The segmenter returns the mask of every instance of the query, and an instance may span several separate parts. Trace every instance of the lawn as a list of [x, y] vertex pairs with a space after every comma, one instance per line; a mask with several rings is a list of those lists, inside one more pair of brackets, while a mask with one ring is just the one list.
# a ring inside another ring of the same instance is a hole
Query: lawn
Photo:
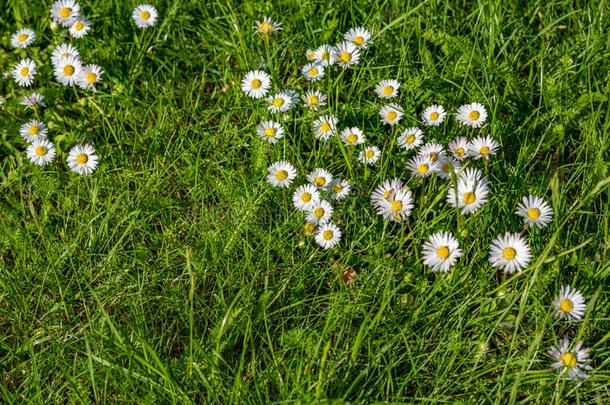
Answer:
[[[0, 10], [0, 71], [9, 73], [22, 58], [31, 58], [39, 69], [31, 88], [21, 87], [10, 78], [0, 79], [0, 264], [0, 391], [3, 403], [390, 403], [604, 404], [610, 401], [610, 78], [609, 5], [607, 1], [299, 1], [165, 0], [150, 2], [160, 13], [154, 27], [139, 29], [132, 19], [133, 1], [80, 1], [81, 11], [91, 22], [91, 31], [81, 39], [71, 38], [66, 27], [51, 27], [51, 1], [8, 0]], [[407, 126], [422, 128], [425, 140], [445, 145], [457, 137], [491, 136], [500, 146], [488, 159], [464, 160], [489, 178], [488, 201], [474, 214], [462, 215], [445, 200], [456, 179], [412, 178], [406, 164], [416, 153], [397, 146], [396, 138]], [[292, 193], [318, 167], [350, 182], [352, 190], [345, 200], [331, 200], [333, 221], [343, 233], [337, 246], [323, 250], [304, 229], [305, 215], [293, 207]], [[307, 50], [343, 41], [344, 32], [361, 25], [372, 32], [372, 42], [360, 54], [360, 62], [346, 69], [331, 65], [322, 80], [309, 83], [301, 73]], [[319, 90], [329, 98], [317, 112], [300, 106], [283, 113], [271, 113], [265, 100], [248, 97], [239, 86], [250, 70], [262, 70], [271, 76], [270, 96], [281, 89]], [[96, 91], [61, 85], [54, 77], [50, 53], [64, 41], [76, 46], [84, 63], [100, 64], [104, 71]], [[358, 162], [359, 147], [345, 146], [336, 135], [325, 143], [313, 137], [312, 121], [327, 112], [339, 118], [339, 129], [358, 126], [382, 154], [373, 166]], [[414, 207], [406, 221], [393, 223], [377, 215], [369, 197], [382, 180], [400, 177], [412, 191]], [[519, 233], [531, 248], [531, 260], [522, 272], [507, 273], [491, 265], [488, 247], [504, 232]], [[550, 367], [556, 360], [546, 352], [566, 337], [591, 349], [589, 378], [573, 381]], [[439, 230], [453, 233], [463, 253], [449, 272], [434, 271], [423, 263], [422, 245]], [[30, 163], [19, 128], [34, 118], [44, 123], [58, 155], [45, 167]], [[554, 315], [553, 301], [564, 284], [579, 289], [588, 305], [582, 319], [569, 322]], [[547, 227], [526, 226], [515, 211], [523, 196], [541, 196], [554, 211]], [[87, 143], [94, 146], [100, 162], [91, 175], [72, 173], [66, 161], [73, 146]], [[289, 188], [276, 188], [267, 182], [268, 166], [281, 159], [292, 163], [298, 175]], [[476, 101], [484, 106], [488, 116], [481, 129], [460, 125], [454, 117], [459, 106]], [[257, 126], [264, 120], [279, 121], [285, 136], [273, 145], [257, 136]], [[401, 122], [391, 127], [380, 122], [379, 109], [391, 101], [405, 110]], [[425, 126], [420, 115], [431, 104], [443, 105], [448, 114], [441, 126]], [[27, 49], [13, 49], [10, 38], [19, 28], [32, 28], [38, 37]], [[390, 101], [377, 97], [375, 85], [386, 78], [400, 81], [399, 95]], [[266, 15], [281, 23], [282, 30], [265, 36], [252, 27]], [[42, 94], [47, 107], [24, 108], [19, 101], [33, 90]]]

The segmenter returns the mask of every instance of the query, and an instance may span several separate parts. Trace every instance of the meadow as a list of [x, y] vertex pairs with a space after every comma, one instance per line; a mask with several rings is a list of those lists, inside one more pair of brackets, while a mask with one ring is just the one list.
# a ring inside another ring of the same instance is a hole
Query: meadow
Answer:
[[[134, 1], [79, 1], [92, 29], [82, 38], [71, 37], [66, 27], [52, 25], [50, 1], [8, 0], [0, 10], [0, 72], [10, 72], [21, 59], [32, 58], [39, 70], [30, 88], [21, 86], [9, 74], [0, 79], [0, 391], [3, 403], [392, 403], [599, 404], [610, 403], [610, 43], [608, 39], [610, 3], [603, 1], [305, 1], [161, 0], [149, 3], [159, 12], [155, 25], [141, 30], [133, 21]], [[416, 152], [398, 146], [396, 138], [406, 127], [421, 127], [424, 139], [446, 146], [457, 137], [491, 136], [499, 145], [493, 156], [467, 161], [488, 178], [488, 201], [474, 213], [464, 216], [445, 199], [457, 176], [417, 178], [406, 166]], [[293, 191], [318, 167], [350, 182], [350, 194], [332, 203], [332, 221], [342, 232], [337, 245], [325, 250], [305, 224], [306, 214], [293, 207]], [[357, 64], [348, 67], [328, 66], [323, 79], [310, 83], [302, 73], [309, 49], [341, 43], [348, 29], [364, 26], [372, 35]], [[268, 96], [287, 88], [300, 94], [318, 88], [328, 99], [317, 111], [299, 105], [283, 113], [270, 113], [267, 101], [246, 96], [241, 81], [252, 70], [262, 70], [272, 78]], [[103, 68], [93, 89], [58, 83], [51, 54], [62, 42], [74, 45], [84, 62]], [[325, 143], [313, 136], [312, 122], [327, 112], [337, 116], [339, 129], [358, 126], [381, 153], [376, 164], [361, 164], [357, 147], [344, 145], [337, 134]], [[371, 201], [371, 193], [386, 179], [401, 178], [412, 192], [413, 208], [399, 223], [380, 217]], [[520, 271], [508, 273], [490, 263], [490, 243], [504, 232], [518, 233], [531, 247], [531, 261]], [[571, 380], [551, 367], [556, 359], [547, 352], [565, 337], [590, 349], [588, 378]], [[463, 253], [447, 271], [432, 271], [421, 248], [438, 231], [452, 232]], [[56, 155], [44, 167], [32, 163], [19, 128], [34, 118], [45, 123]], [[523, 196], [542, 197], [554, 211], [547, 227], [526, 226], [516, 210]], [[587, 304], [583, 315], [570, 321], [558, 317], [553, 303], [563, 285], [578, 289]], [[289, 188], [273, 187], [267, 180], [269, 166], [280, 159], [292, 163], [298, 175]], [[461, 125], [454, 116], [460, 106], [477, 101], [488, 114], [480, 129]], [[91, 144], [100, 160], [89, 174], [74, 172], [74, 146]], [[271, 144], [256, 133], [260, 122], [274, 120], [282, 124], [284, 137]], [[427, 126], [421, 112], [437, 103], [449, 113], [441, 126]], [[378, 111], [391, 102], [401, 106], [403, 115], [398, 125], [384, 125]], [[11, 47], [11, 36], [21, 28], [31, 28], [38, 38], [25, 49]], [[401, 82], [397, 98], [379, 99], [375, 85], [389, 78]], [[21, 99], [34, 91], [44, 95], [44, 105], [23, 108]], [[265, 36], [256, 31], [266, 15], [282, 28]]]

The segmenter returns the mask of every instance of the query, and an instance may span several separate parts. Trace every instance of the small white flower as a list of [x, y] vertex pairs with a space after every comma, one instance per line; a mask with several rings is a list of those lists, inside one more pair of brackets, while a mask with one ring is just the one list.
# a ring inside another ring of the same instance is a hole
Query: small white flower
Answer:
[[270, 76], [266, 73], [259, 70], [255, 70], [247, 73], [241, 82], [241, 88], [244, 93], [248, 96], [257, 99], [263, 98], [266, 94], [270, 86], [271, 81]]
[[486, 183], [473, 181], [460, 176], [457, 180], [457, 195], [453, 184], [448, 190], [447, 201], [452, 207], [459, 208], [462, 215], [468, 215], [477, 212], [487, 201], [487, 197], [489, 190]]
[[82, 69], [82, 65], [80, 60], [72, 56], [65, 56], [60, 59], [55, 67], [54, 72], [55, 77], [58, 82], [65, 86], [71, 86], [77, 84], [79, 80]]
[[541, 198], [531, 195], [526, 197], [523, 197], [522, 202], [517, 205], [516, 214], [522, 217], [525, 224], [538, 226], [540, 228], [547, 226], [550, 222], [552, 220], [553, 212], [552, 208]]
[[158, 13], [156, 9], [151, 5], [147, 4], [141, 4], [134, 9], [132, 13], [132, 17], [137, 27], [142, 29], [154, 26], [158, 17]]
[[457, 113], [455, 114], [456, 118], [461, 124], [469, 126], [473, 128], [478, 128], [482, 126], [485, 121], [487, 117], [487, 113], [483, 105], [475, 102], [474, 103], [463, 105], [459, 107]]
[[310, 184], [306, 184], [298, 187], [293, 194], [293, 203], [296, 209], [303, 211], [309, 211], [320, 198], [319, 192], [315, 186]]
[[316, 119], [313, 123], [313, 128], [314, 136], [318, 139], [322, 141], [326, 141], [333, 135], [337, 134], [337, 125], [338, 121], [336, 117], [332, 115], [324, 115]]
[[444, 109], [441, 105], [431, 105], [425, 109], [421, 117], [424, 122], [425, 123], [430, 126], [439, 126], [444, 120], [447, 114]]
[[314, 59], [323, 66], [328, 66], [333, 65], [334, 61], [332, 57], [332, 48], [329, 44], [325, 44], [318, 47], [315, 51]]
[[489, 159], [489, 155], [495, 155], [496, 151], [499, 147], [499, 143], [490, 136], [483, 137], [479, 136], [470, 141], [468, 148], [468, 154], [478, 160], [482, 158]]
[[54, 67], [58, 65], [60, 60], [64, 57], [72, 56], [73, 57], [80, 60], [80, 56], [78, 50], [70, 44], [64, 43], [57, 46], [53, 51], [51, 56], [51, 60]]
[[259, 34], [267, 36], [273, 32], [282, 30], [281, 23], [279, 23], [270, 18], [271, 17], [264, 16], [262, 21], [256, 21], [256, 25], [254, 26], [255, 32], [259, 33]]
[[90, 31], [91, 27], [91, 22], [86, 18], [82, 16], [74, 19], [72, 24], [70, 27], [69, 32], [72, 37], [79, 39], [85, 36]]
[[424, 243], [422, 255], [424, 256], [423, 263], [428, 266], [434, 271], [448, 272], [450, 269], [462, 255], [458, 242], [450, 232], [438, 232], [433, 234], [429, 237], [428, 241]]
[[423, 140], [423, 132], [419, 128], [415, 127], [411, 127], [405, 129], [397, 138], [397, 142], [400, 147], [406, 150], [410, 150], [414, 149], [418, 147], [422, 144]]
[[305, 107], [310, 108], [316, 110], [321, 106], [326, 105], [326, 101], [327, 97], [318, 90], [312, 90], [314, 91], [309, 90], [302, 97], [303, 102]]
[[307, 175], [307, 181], [321, 189], [325, 187], [332, 182], [333, 178], [332, 174], [326, 170], [321, 168], [317, 168]]
[[315, 239], [319, 246], [325, 249], [330, 249], [336, 246], [340, 242], [341, 238], [341, 232], [339, 228], [333, 223], [328, 222], [320, 225], [316, 234]]
[[441, 158], [439, 158], [438, 162], [440, 166], [440, 170], [437, 173], [438, 176], [446, 180], [450, 180], [452, 173], [458, 174], [460, 173], [461, 165], [459, 161], [452, 158], [448, 156], [444, 156]]
[[403, 181], [397, 178], [392, 179], [388, 179], [384, 180], [381, 184], [377, 186], [371, 195], [371, 202], [375, 207], [383, 200], [389, 200], [399, 191], [403, 188]]
[[21, 101], [20, 104], [25, 106], [25, 109], [33, 107], [37, 105], [41, 105], [42, 107], [46, 107], [46, 104], [43, 102], [44, 96], [38, 93], [34, 92], [29, 95], [24, 96]]
[[29, 144], [26, 153], [31, 162], [36, 165], [43, 166], [51, 162], [54, 158], [56, 154], [56, 150], [52, 143], [45, 139], [41, 138]]
[[416, 155], [410, 159], [406, 166], [411, 172], [411, 177], [417, 177], [424, 178], [436, 173], [440, 170], [440, 164], [436, 161], [431, 160], [429, 156], [425, 155]]
[[29, 122], [24, 124], [20, 128], [20, 135], [29, 143], [41, 140], [42, 139], [46, 139], [48, 130], [45, 124], [36, 120], [33, 120]]
[[351, 190], [350, 184], [344, 179], [334, 178], [327, 186], [326, 190], [330, 197], [330, 199], [339, 200], [343, 199], [348, 196]]
[[398, 123], [401, 119], [404, 114], [401, 107], [397, 104], [391, 103], [391, 104], [384, 106], [380, 109], [379, 114], [381, 118], [382, 123], [392, 126]]
[[314, 61], [315, 59], [315, 51], [311, 49], [307, 49], [306, 52], [306, 57], [308, 61]]
[[319, 200], [315, 201], [307, 212], [306, 221], [317, 225], [331, 220], [333, 209], [331, 205], [328, 201], [317, 199]]
[[373, 145], [367, 147], [359, 153], [358, 159], [360, 163], [364, 164], [368, 164], [370, 165], [376, 163], [379, 159], [381, 155], [381, 152], [379, 148]]
[[552, 369], [561, 369], [560, 374], [562, 376], [567, 370], [570, 381], [571, 380], [585, 379], [590, 377], [581, 370], [592, 370], [592, 367], [585, 363], [592, 361], [589, 357], [590, 348], [581, 349], [583, 341], [579, 341], [574, 350], [569, 350], [570, 342], [568, 338], [564, 337], [557, 348], [551, 347], [548, 351], [549, 355], [555, 358], [556, 362], [552, 364]]
[[79, 77], [76, 83], [80, 88], [85, 89], [90, 89], [96, 92], [95, 84], [101, 81], [101, 76], [104, 72], [99, 65], [92, 64], [88, 64], [83, 67], [80, 72]]
[[96, 155], [94, 147], [88, 144], [78, 145], [71, 149], [67, 158], [67, 164], [72, 171], [80, 175], [87, 175], [93, 173], [98, 164], [98, 155]]
[[296, 176], [296, 169], [289, 163], [285, 161], [279, 161], [274, 163], [268, 167], [268, 172], [267, 179], [270, 184], [275, 187], [289, 187], [292, 182]]
[[37, 71], [36, 65], [34, 61], [28, 58], [21, 60], [15, 67], [12, 71], [11, 74], [17, 84], [24, 87], [28, 87], [32, 84]]
[[266, 98], [266, 100], [269, 104], [268, 108], [271, 112], [275, 113], [280, 112], [284, 112], [289, 110], [295, 106], [295, 92], [291, 90], [282, 90], [274, 95]]
[[263, 121], [257, 126], [256, 131], [259, 137], [267, 142], [272, 144], [277, 143], [279, 139], [283, 138], [284, 134], [284, 130], [280, 123], [272, 121]]
[[401, 84], [396, 80], [390, 79], [388, 80], [383, 80], [378, 83], [375, 88], [375, 91], [379, 97], [385, 99], [389, 99], [398, 96], [398, 90]]
[[323, 66], [317, 62], [312, 62], [314, 63], [309, 63], [303, 66], [302, 71], [303, 76], [309, 81], [317, 81], [323, 78], [325, 73]]
[[418, 154], [428, 157], [432, 161], [437, 161], [445, 157], [445, 152], [443, 146], [435, 142], [427, 142], [418, 152]]
[[365, 49], [370, 43], [371, 33], [366, 29], [362, 27], [357, 27], [351, 29], [345, 33], [344, 37], [345, 41], [349, 42], [353, 44], [357, 47], [361, 49]]
[[346, 128], [341, 131], [340, 137], [345, 145], [357, 145], [361, 144], [365, 142], [365, 138], [364, 133], [360, 129], [356, 127]]
[[468, 155], [469, 143], [466, 137], [459, 137], [454, 140], [448, 144], [448, 149], [456, 159], [460, 160], [464, 160]]
[[555, 309], [555, 315], [562, 319], [565, 319], [571, 322], [573, 320], [580, 320], [585, 315], [586, 305], [583, 295], [576, 289], [572, 288], [569, 286], [562, 286], [558, 295], [552, 303]]
[[351, 42], [343, 42], [336, 45], [333, 49], [331, 56], [333, 63], [337, 63], [340, 67], [345, 68], [358, 63], [360, 55], [360, 51], [358, 47]]
[[76, 1], [72, 0], [59, 0], [52, 4], [50, 11], [51, 18], [54, 22], [63, 26], [64, 27], [70, 27], [71, 24], [74, 18], [80, 16], [80, 6]]
[[24, 28], [19, 30], [11, 36], [11, 44], [14, 48], [18, 48], [25, 49], [35, 41], [37, 37], [34, 31], [28, 28]]
[[521, 272], [522, 269], [527, 267], [531, 259], [531, 251], [527, 242], [522, 236], [517, 233], [511, 233], [507, 232], [503, 235], [498, 235], [490, 245], [489, 256], [489, 260], [493, 266], [501, 269], [508, 273]]
[[414, 206], [413, 203], [412, 193], [409, 189], [401, 188], [399, 189], [390, 191], [387, 197], [380, 199], [375, 199], [374, 206], [378, 214], [383, 217], [395, 222], [401, 222], [409, 216]]

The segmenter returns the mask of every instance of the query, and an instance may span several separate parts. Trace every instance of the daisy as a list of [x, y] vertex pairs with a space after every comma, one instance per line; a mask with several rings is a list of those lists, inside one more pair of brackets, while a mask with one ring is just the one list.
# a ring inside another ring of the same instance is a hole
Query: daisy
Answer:
[[383, 80], [378, 83], [375, 88], [375, 91], [379, 97], [385, 99], [389, 99], [397, 96], [399, 87], [400, 87], [400, 83], [397, 80], [391, 79], [389, 80]]
[[25, 49], [35, 41], [37, 37], [34, 31], [28, 28], [24, 28], [19, 30], [10, 37], [11, 44], [14, 48], [18, 48]]
[[308, 61], [314, 61], [315, 59], [315, 51], [311, 49], [307, 49], [306, 52], [306, 57]]
[[321, 106], [326, 105], [326, 101], [327, 97], [317, 90], [309, 91], [305, 92], [307, 93], [301, 97], [304, 103], [304, 106], [316, 110]]
[[462, 215], [468, 215], [477, 212], [487, 201], [487, 197], [489, 190], [485, 182], [478, 183], [469, 179], [459, 177], [457, 180], [457, 195], [453, 184], [448, 190], [447, 201], [452, 207], [459, 208]]
[[325, 44], [318, 47], [315, 51], [314, 59], [323, 66], [328, 66], [333, 65], [334, 61], [332, 57], [332, 48], [329, 44]]
[[469, 126], [473, 128], [478, 128], [482, 126], [485, 121], [487, 117], [487, 113], [484, 106], [475, 102], [470, 104], [466, 104], [459, 107], [457, 113], [455, 114], [456, 118], [461, 124]]
[[470, 141], [469, 144], [468, 151], [469, 155], [477, 159], [483, 158], [488, 159], [490, 155], [495, 155], [496, 151], [499, 147], [499, 143], [490, 136], [483, 137], [479, 136]]
[[54, 158], [56, 154], [56, 150], [52, 143], [45, 139], [38, 139], [30, 144], [27, 149], [26, 153], [31, 162], [36, 165], [43, 166], [51, 162]]
[[333, 178], [332, 174], [326, 170], [321, 168], [317, 168], [310, 173], [309, 173], [306, 179], [310, 183], [320, 188], [323, 188], [332, 182]]
[[325, 73], [324, 71], [324, 67], [320, 64], [316, 62], [312, 62], [314, 63], [309, 63], [303, 66], [302, 71], [303, 76], [309, 81], [315, 81], [319, 80], [323, 78]]
[[552, 208], [541, 198], [531, 195], [527, 197], [523, 197], [522, 202], [517, 205], [516, 214], [522, 217], [525, 224], [530, 225], [535, 225], [541, 228], [547, 226], [551, 221], [553, 214]]
[[262, 21], [256, 21], [256, 25], [254, 27], [255, 31], [258, 33], [266, 36], [273, 32], [282, 30], [281, 23], [276, 22], [268, 17], [264, 16]]
[[370, 146], [361, 151], [360, 152], [358, 158], [359, 162], [363, 164], [373, 164], [377, 162], [381, 156], [381, 152], [379, 148], [375, 146]]
[[98, 164], [98, 155], [96, 155], [94, 147], [88, 144], [77, 145], [71, 149], [67, 158], [67, 163], [72, 171], [80, 175], [85, 175], [93, 173]]
[[398, 145], [403, 148], [407, 150], [411, 150], [419, 147], [423, 141], [423, 132], [419, 128], [415, 127], [411, 127], [404, 130], [397, 138]]
[[437, 172], [438, 176], [446, 180], [450, 180], [453, 173], [460, 173], [461, 165], [459, 161], [452, 158], [453, 157], [446, 156], [439, 158], [438, 162], [440, 166], [440, 170]]
[[270, 76], [266, 73], [262, 71], [258, 70], [254, 70], [247, 73], [241, 82], [241, 88], [244, 93], [248, 96], [257, 99], [264, 97], [270, 87]]
[[93, 64], [89, 64], [84, 66], [80, 72], [80, 75], [76, 83], [80, 88], [85, 89], [91, 89], [96, 92], [95, 83], [97, 83], [101, 80], [101, 76], [104, 72], [100, 66]]
[[263, 121], [257, 126], [256, 131], [259, 137], [264, 140], [271, 144], [277, 143], [279, 139], [283, 138], [284, 131], [283, 127], [279, 123], [272, 121]]
[[562, 319], [565, 319], [569, 321], [582, 319], [586, 309], [586, 306], [584, 298], [578, 290], [570, 287], [571, 286], [562, 286], [558, 295], [552, 303], [555, 309], [555, 315]]
[[356, 145], [364, 143], [365, 139], [364, 134], [360, 129], [356, 127], [346, 128], [341, 131], [340, 137], [345, 145]]
[[337, 133], [337, 125], [338, 121], [336, 117], [332, 115], [323, 115], [317, 119], [313, 122], [313, 126], [314, 136], [318, 139], [322, 141], [326, 141], [333, 135]]
[[407, 163], [407, 167], [411, 172], [411, 177], [418, 177], [422, 178], [427, 177], [434, 173], [438, 172], [440, 169], [440, 165], [437, 161], [433, 161], [426, 155], [417, 155], [409, 159], [411, 160]]
[[333, 63], [336, 62], [343, 68], [346, 68], [350, 66], [358, 63], [360, 55], [360, 49], [350, 42], [342, 42], [334, 47], [331, 56]]
[[312, 223], [308, 222], [307, 221], [303, 227], [303, 232], [306, 236], [310, 236], [314, 234], [316, 231], [316, 225]]
[[148, 4], [141, 4], [134, 9], [132, 13], [132, 17], [137, 27], [142, 29], [154, 26], [158, 17], [158, 13], [156, 9], [152, 6]]
[[494, 240], [490, 246], [489, 255], [489, 260], [493, 266], [502, 269], [508, 273], [521, 272], [521, 268], [526, 268], [530, 261], [531, 257], [531, 250], [526, 240], [518, 233], [511, 233], [507, 232], [503, 235], [498, 235]]
[[331, 220], [333, 209], [331, 205], [328, 201], [318, 199], [312, 204], [310, 208], [307, 212], [306, 220], [317, 225]]
[[25, 109], [36, 106], [37, 105], [41, 105], [42, 107], [46, 107], [46, 104], [43, 102], [44, 96], [38, 93], [34, 92], [29, 95], [24, 96], [21, 101], [20, 104], [25, 106]]
[[55, 65], [54, 73], [57, 81], [65, 86], [71, 86], [78, 83], [82, 69], [82, 65], [79, 59], [72, 56], [66, 56], [61, 58], [56, 66]]
[[344, 38], [347, 42], [352, 43], [357, 47], [361, 49], [365, 49], [371, 41], [370, 42], [371, 34], [367, 29], [361, 27], [357, 27], [351, 29], [344, 34]]
[[11, 74], [17, 84], [21, 86], [28, 87], [32, 84], [37, 71], [35, 62], [32, 59], [27, 58], [21, 60], [15, 67], [12, 71]]
[[382, 123], [392, 126], [399, 122], [403, 115], [402, 109], [399, 105], [392, 103], [381, 108], [379, 112], [381, 119]]
[[336, 246], [340, 242], [341, 238], [341, 232], [339, 228], [334, 224], [328, 222], [320, 225], [316, 234], [315, 239], [319, 246], [325, 249], [330, 249]]
[[82, 16], [75, 19], [70, 27], [69, 32], [72, 37], [78, 39], [84, 37], [88, 33], [91, 28], [90, 20]]
[[52, 65], [57, 66], [61, 58], [69, 56], [79, 59], [80, 57], [78, 50], [70, 44], [64, 43], [55, 48], [52, 53], [51, 57]]
[[456, 159], [460, 160], [464, 160], [468, 156], [469, 144], [467, 138], [463, 137], [459, 137], [454, 140], [448, 144], [448, 149]]
[[391, 191], [388, 195], [389, 196], [382, 199], [377, 199], [374, 206], [378, 214], [383, 217], [395, 222], [401, 222], [409, 216], [414, 206], [413, 203], [412, 193], [409, 189], [399, 188], [401, 189]]
[[29, 122], [24, 124], [20, 128], [20, 134], [26, 141], [30, 143], [36, 141], [46, 138], [48, 130], [45, 124], [36, 120], [33, 120]]
[[72, 23], [74, 18], [80, 16], [80, 6], [76, 1], [72, 0], [59, 0], [52, 4], [50, 11], [51, 18], [54, 22], [63, 26], [64, 27], [69, 27]]
[[294, 96], [290, 90], [282, 90], [274, 95], [266, 98], [266, 100], [269, 104], [268, 108], [271, 112], [275, 113], [280, 112], [284, 112], [290, 110], [294, 105]]
[[345, 198], [351, 192], [351, 187], [349, 183], [343, 179], [335, 178], [330, 182], [328, 184], [326, 190], [330, 197], [330, 199], [336, 200], [340, 200]]
[[552, 369], [561, 369], [559, 374], [562, 375], [567, 371], [570, 380], [575, 380], [588, 378], [590, 377], [581, 370], [592, 370], [592, 367], [585, 363], [590, 362], [589, 354], [590, 348], [581, 349], [583, 341], [579, 341], [575, 348], [571, 351], [569, 350], [570, 342], [568, 338], [564, 337], [557, 348], [551, 347], [547, 353], [558, 361], [552, 364]]
[[427, 142], [418, 152], [418, 154], [428, 157], [432, 161], [436, 161], [445, 157], [445, 152], [443, 146], [435, 142]]
[[310, 184], [306, 184], [298, 187], [293, 194], [293, 203], [296, 209], [303, 211], [309, 211], [320, 198], [320, 194], [315, 186]]
[[388, 200], [403, 188], [403, 181], [397, 178], [392, 179], [387, 179], [382, 182], [382, 184], [378, 185], [372, 193], [371, 196], [371, 202], [375, 207], [381, 201]]
[[422, 255], [424, 256], [423, 263], [432, 268], [432, 271], [437, 271], [448, 272], [450, 269], [462, 255], [458, 242], [450, 232], [438, 232], [433, 234], [429, 237], [428, 241], [424, 243]]
[[430, 126], [439, 126], [444, 120], [447, 114], [444, 109], [441, 105], [431, 105], [425, 109], [421, 117], [426, 124]]

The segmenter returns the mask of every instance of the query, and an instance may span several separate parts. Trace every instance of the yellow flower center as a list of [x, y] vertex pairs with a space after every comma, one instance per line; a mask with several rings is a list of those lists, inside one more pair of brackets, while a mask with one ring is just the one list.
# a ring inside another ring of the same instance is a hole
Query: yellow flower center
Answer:
[[336, 184], [332, 187], [332, 191], [337, 194], [341, 192], [343, 188], [340, 184]]
[[564, 353], [561, 358], [564, 365], [566, 367], [572, 368], [576, 366], [576, 356], [571, 353]]
[[503, 254], [503, 255], [505, 259], [510, 260], [514, 259], [516, 255], [516, 251], [514, 248], [508, 247], [504, 249]]
[[438, 156], [436, 152], [430, 152], [429, 156], [432, 161], [436, 161], [438, 158]]
[[146, 11], [142, 11], [141, 14], [141, 18], [144, 20], [148, 20], [151, 16], [150, 12]]
[[462, 157], [464, 154], [465, 153], [463, 148], [457, 148], [459, 149], [455, 149], [457, 150], [455, 151], [458, 156]]
[[86, 80], [88, 83], [92, 83], [96, 80], [97, 76], [95, 73], [91, 72], [86, 75]]
[[316, 68], [313, 68], [309, 69], [309, 74], [310, 76], [314, 76], [318, 75], [318, 69]]
[[445, 259], [449, 256], [450, 252], [447, 246], [441, 246], [437, 251], [438, 258]]
[[75, 70], [75, 68], [71, 65], [66, 65], [65, 67], [64, 65], [63, 71], [66, 76], [71, 76], [74, 74]]
[[319, 207], [315, 209], [314, 209], [313, 213], [316, 218], [320, 218], [323, 217], [324, 213], [324, 209]]
[[276, 133], [275, 129], [273, 128], [266, 128], [264, 132], [264, 134], [268, 137], [274, 137]]
[[386, 85], [382, 90], [383, 94], [388, 95], [393, 93], [394, 89], [392, 86]]
[[25, 42], [23, 41], [27, 40], [28, 36], [27, 34], [23, 34], [19, 35], [17, 39], [18, 39], [19, 42]]
[[74, 25], [75, 30], [80, 31], [84, 28], [84, 24], [80, 21], [78, 21], [75, 25], [75, 27]]
[[314, 104], [318, 103], [318, 97], [314, 95], [310, 95], [308, 99], [309, 100], [309, 104]]
[[402, 210], [403, 206], [402, 202], [398, 200], [396, 200], [391, 203], [391, 207], [392, 211], [396, 212]]
[[332, 231], [328, 230], [325, 230], [322, 235], [325, 240], [331, 240], [333, 238], [333, 234]]
[[283, 105], [284, 104], [284, 100], [281, 98], [276, 98], [273, 100], [273, 104], [275, 107], [279, 107]]
[[323, 53], [322, 51], [321, 57], [322, 59], [327, 60], [329, 59], [329, 55], [328, 52], [324, 51]]
[[27, 76], [29, 72], [29, 68], [27, 67], [23, 67], [20, 72], [20, 75], [23, 77]]
[[342, 52], [344, 53], [341, 53], [340, 58], [342, 62], [346, 63], [350, 62], [352, 57], [350, 53], [346, 52]]
[[528, 217], [532, 219], [535, 219], [539, 217], [540, 215], [540, 210], [537, 208], [530, 208], [527, 212]]
[[468, 117], [469, 117], [470, 120], [474, 121], [480, 118], [480, 113], [478, 111], [474, 110], [470, 112]]
[[348, 143], [353, 143], [357, 142], [358, 137], [354, 134], [350, 134], [346, 137]]
[[324, 132], [328, 132], [330, 129], [330, 125], [328, 123], [324, 122], [325, 123], [322, 123], [320, 127], [320, 131]]
[[261, 87], [262, 83], [260, 80], [256, 79], [255, 79], [251, 81], [251, 87], [256, 89]]
[[319, 176], [315, 178], [314, 181], [316, 185], [321, 187], [325, 185], [326, 183], [326, 179], [323, 177]]
[[397, 117], [397, 113], [393, 111], [391, 111], [387, 113], [387, 119], [393, 121], [391, 120], [395, 120]]
[[386, 190], [384, 193], [384, 198], [387, 199], [388, 199], [389, 195], [390, 197], [391, 190]]
[[475, 203], [474, 202], [476, 198], [475, 194], [472, 192], [466, 192], [463, 197], [463, 199], [464, 203], [469, 204]]
[[560, 309], [564, 312], [571, 312], [573, 308], [573, 304], [570, 300], [566, 299], [565, 299], [560, 302]]
[[69, 17], [71, 13], [71, 9], [66, 7], [65, 7], [61, 9], [59, 13], [62, 18], [67, 18]]
[[301, 195], [301, 200], [304, 202], [308, 202], [310, 201], [312, 197], [311, 193], [307, 192], [306, 192]]
[[312, 52], [307, 52], [307, 59], [309, 60], [313, 60], [315, 56], [316, 55]]
[[415, 135], [413, 134], [409, 134], [405, 137], [405, 141], [408, 143], [413, 143], [415, 140]]
[[88, 161], [88, 157], [86, 154], [82, 153], [78, 155], [76, 159], [79, 164], [86, 164]]
[[353, 42], [358, 45], [362, 45], [364, 42], [364, 38], [362, 36], [358, 36], [353, 39]]
[[287, 171], [283, 170], [278, 170], [276, 174], [276, 178], [281, 181], [286, 180], [288, 176], [288, 175]]
[[36, 125], [31, 125], [29, 129], [29, 133], [32, 135], [35, 135], [39, 133], [39, 127]]
[[453, 167], [451, 163], [449, 162], [448, 162], [444, 164], [442, 170], [447, 173], [451, 173], [453, 171]]
[[365, 153], [366, 158], [369, 159], [373, 157], [375, 153], [373, 150], [367, 150]]
[[429, 117], [431, 119], [429, 120], [435, 121], [439, 118], [439, 114], [436, 112], [432, 112]]
[[487, 155], [490, 151], [491, 150], [487, 147], [485, 146], [480, 148], [479, 153], [482, 155]]
[[306, 234], [312, 234], [315, 229], [315, 225], [312, 223], [307, 222], [304, 226], [303, 229]]
[[268, 22], [265, 21], [261, 23], [259, 27], [259, 31], [266, 34], [270, 32], [272, 28], [272, 25]]
[[47, 148], [43, 146], [38, 146], [35, 150], [36, 155], [41, 156], [43, 156], [47, 154]]
[[427, 165], [425, 164], [420, 164], [417, 169], [418, 172], [422, 174], [423, 174], [427, 173], [429, 169]]

